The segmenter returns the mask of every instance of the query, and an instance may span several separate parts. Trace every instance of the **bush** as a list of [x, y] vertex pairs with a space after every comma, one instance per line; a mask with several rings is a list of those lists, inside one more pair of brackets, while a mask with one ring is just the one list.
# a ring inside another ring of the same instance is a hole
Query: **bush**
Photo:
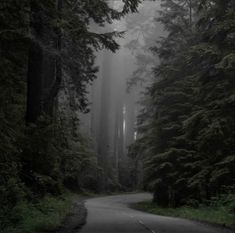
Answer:
[[72, 203], [73, 196], [69, 195], [65, 196], [62, 196], [58, 198], [52, 197], [46, 197], [42, 200], [32, 203], [26, 202], [22, 202], [16, 205], [12, 210], [11, 215], [9, 219], [10, 225], [12, 227], [5, 227], [0, 233], [30, 233], [48, 231], [56, 230], [58, 228], [69, 211]]

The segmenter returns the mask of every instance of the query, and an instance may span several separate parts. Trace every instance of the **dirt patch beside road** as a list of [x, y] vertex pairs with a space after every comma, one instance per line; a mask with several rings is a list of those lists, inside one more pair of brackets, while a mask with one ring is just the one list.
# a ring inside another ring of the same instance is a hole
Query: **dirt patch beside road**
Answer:
[[61, 227], [56, 231], [53, 233], [74, 233], [76, 232], [86, 223], [87, 211], [85, 207], [85, 199], [87, 198], [79, 198], [79, 200], [75, 200], [74, 204], [73, 204], [70, 212], [66, 217], [63, 222]]

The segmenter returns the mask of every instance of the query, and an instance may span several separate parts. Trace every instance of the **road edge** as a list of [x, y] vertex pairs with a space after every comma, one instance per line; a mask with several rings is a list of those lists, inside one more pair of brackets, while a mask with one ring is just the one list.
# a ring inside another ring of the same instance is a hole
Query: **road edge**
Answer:
[[[191, 221], [205, 225], [213, 227], [220, 228], [220, 229], [226, 231], [223, 233], [235, 233], [235, 228], [230, 227], [226, 226], [216, 223], [214, 223], [206, 221], [194, 219], [191, 218], [177, 217], [169, 215], [160, 215], [158, 216], [163, 216], [168, 217], [177, 218]], [[131, 209], [132, 209], [146, 213], [155, 215], [159, 215], [157, 214], [155, 214], [149, 211], [149, 212], [143, 209], [139, 208], [136, 206], [135, 205], [139, 203], [134, 203], [136, 204], [130, 204], [127, 206]]]
[[76, 198], [75, 201], [74, 201], [70, 211], [66, 216], [61, 225], [54, 233], [76, 233], [86, 224], [87, 214], [87, 210], [85, 206], [85, 201], [86, 201], [88, 197], [78, 197], [80, 198]]

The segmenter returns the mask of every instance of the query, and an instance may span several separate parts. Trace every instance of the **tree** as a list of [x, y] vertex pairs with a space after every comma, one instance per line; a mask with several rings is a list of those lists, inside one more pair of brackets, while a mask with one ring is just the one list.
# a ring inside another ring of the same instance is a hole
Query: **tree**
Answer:
[[[26, 34], [27, 30], [27, 17], [25, 17], [25, 8], [27, 5], [27, 1], [19, 1], [12, 0], [8, 1], [1, 1], [0, 6], [0, 55], [1, 53], [0, 66], [1, 71], [0, 78], [0, 159], [0, 203], [1, 207], [0, 214], [2, 221], [0, 223], [0, 227], [1, 229], [9, 223], [9, 218], [15, 205], [24, 195], [23, 186], [21, 180], [19, 179], [20, 161], [20, 154], [22, 150], [22, 146], [21, 142], [24, 137], [23, 133], [24, 127], [25, 101], [26, 91], [25, 84], [27, 68], [27, 53], [26, 51], [28, 47], [27, 43], [28, 39]], [[6, 217], [2, 219], [2, 215]]]
[[[119, 19], [129, 12], [136, 12], [138, 0], [124, 0], [125, 5], [121, 12], [112, 9], [105, 0], [94, 1], [76, 0], [41, 1], [33, 0], [3, 0], [0, 4], [0, 51], [1, 55], [0, 66], [2, 71], [0, 77], [0, 117], [1, 121], [0, 126], [1, 130], [0, 137], [1, 142], [0, 151], [0, 185], [1, 195], [0, 202], [2, 207], [0, 213], [1, 217], [6, 215], [5, 221], [1, 223], [1, 229], [9, 224], [14, 206], [24, 197], [30, 198], [41, 197], [47, 193], [58, 194], [62, 192], [67, 179], [71, 175], [76, 178], [81, 188], [86, 186], [97, 174], [92, 173], [89, 179], [83, 175], [84, 170], [94, 171], [98, 169], [94, 152], [89, 148], [90, 144], [75, 131], [72, 135], [65, 132], [66, 123], [58, 120], [64, 116], [57, 116], [59, 106], [58, 93], [66, 88], [62, 85], [70, 78], [77, 93], [69, 92], [77, 98], [70, 98], [71, 102], [76, 100], [76, 105], [68, 106], [77, 113], [78, 103], [80, 110], [86, 111], [87, 104], [86, 99], [86, 85], [96, 77], [97, 68], [94, 64], [96, 50], [107, 48], [114, 52], [119, 48], [114, 38], [123, 34], [118, 32], [112, 32], [101, 34], [88, 30], [92, 21], [101, 27], [115, 19]], [[75, 154], [76, 163], [72, 164], [70, 159], [63, 165], [67, 154]], [[68, 117], [71, 123], [78, 126], [77, 120], [72, 114]], [[76, 170], [73, 165], [78, 165]]]
[[188, 203], [192, 199], [203, 201], [224, 192], [232, 187], [234, 180], [234, 174], [230, 167], [234, 162], [234, 150], [233, 146], [234, 130], [234, 124], [231, 120], [234, 116], [233, 89], [234, 83], [231, 77], [235, 75], [232, 68], [234, 60], [231, 48], [235, 46], [230, 39], [233, 32], [234, 18], [233, 11], [228, 10], [234, 5], [231, 1], [202, 1], [194, 4], [188, 1], [170, 1], [163, 1], [163, 10], [159, 19], [163, 24], [168, 32], [168, 36], [159, 41], [158, 46], [153, 47], [153, 52], [160, 57], [160, 64], [154, 70], [156, 79], [147, 92], [148, 100], [146, 108], [140, 118], [140, 130], [143, 129], [142, 134], [135, 147], [139, 148], [145, 156], [145, 186], [154, 192], [154, 200], [164, 206], [176, 206]]

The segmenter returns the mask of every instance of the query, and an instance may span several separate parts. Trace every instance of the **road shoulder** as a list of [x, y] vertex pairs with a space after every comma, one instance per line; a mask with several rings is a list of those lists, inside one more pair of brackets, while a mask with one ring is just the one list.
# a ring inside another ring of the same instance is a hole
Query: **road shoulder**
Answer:
[[[206, 225], [223, 229], [225, 233], [234, 233], [235, 231], [235, 227], [234, 223], [230, 222], [229, 223], [225, 221], [225, 222], [218, 223], [216, 220], [210, 219], [209, 220], [205, 217], [203, 215], [200, 217], [197, 215], [192, 214], [192, 210], [194, 210], [193, 208], [191, 209], [189, 208], [190, 213], [186, 211], [185, 212], [185, 208], [180, 208], [176, 209], [170, 208], [163, 208], [159, 207], [156, 205], [149, 202], [139, 202], [141, 203], [131, 204], [128, 206], [132, 209], [156, 215], [172, 217], [184, 219], [186, 219], [200, 223]], [[225, 218], [226, 220], [226, 215]]]

